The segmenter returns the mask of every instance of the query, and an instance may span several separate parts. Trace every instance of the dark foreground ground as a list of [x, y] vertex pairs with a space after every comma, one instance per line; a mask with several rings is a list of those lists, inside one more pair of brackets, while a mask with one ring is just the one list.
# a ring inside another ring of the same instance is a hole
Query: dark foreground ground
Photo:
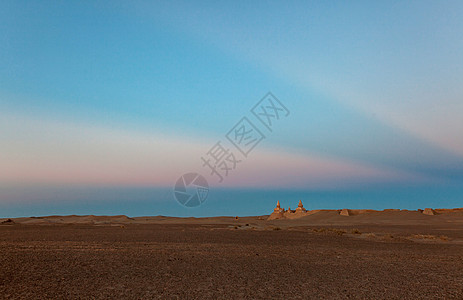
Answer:
[[[120, 298], [201, 299], [246, 299], [369, 298], [405, 299], [430, 298], [450, 298], [463, 299], [463, 244], [454, 239], [456, 234], [440, 238], [437, 229], [391, 227], [389, 231], [384, 228], [361, 227], [357, 229], [347, 228], [276, 228], [254, 229], [250, 226], [208, 225], [191, 224], [187, 225], [133, 225], [110, 226], [82, 225], [16, 225], [0, 226], [0, 298], [10, 299], [58, 298], [63, 299]], [[434, 235], [413, 236], [417, 232]]]

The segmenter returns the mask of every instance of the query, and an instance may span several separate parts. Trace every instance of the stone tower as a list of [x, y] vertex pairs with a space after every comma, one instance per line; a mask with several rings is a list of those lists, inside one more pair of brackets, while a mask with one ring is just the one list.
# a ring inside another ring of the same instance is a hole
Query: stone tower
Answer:
[[276, 207], [271, 215], [269, 216], [268, 220], [282, 219], [286, 218], [284, 216], [284, 209], [280, 207], [280, 204], [278, 200]]
[[304, 208], [301, 200], [299, 200], [298, 207], [296, 209], [296, 213], [301, 212], [305, 213], [306, 211], [306, 209]]
[[280, 203], [278, 199], [276, 207], [274, 210], [274, 212], [285, 212], [283, 211], [285, 210], [280, 207]]

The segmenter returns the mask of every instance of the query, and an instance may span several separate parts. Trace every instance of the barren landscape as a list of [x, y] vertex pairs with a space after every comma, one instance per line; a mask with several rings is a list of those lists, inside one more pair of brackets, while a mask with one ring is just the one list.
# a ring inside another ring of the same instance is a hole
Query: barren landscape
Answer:
[[228, 299], [386, 298], [390, 299], [445, 298], [463, 298], [463, 211], [455, 210], [430, 216], [417, 211], [366, 211], [358, 215], [353, 210], [350, 216], [341, 216], [338, 211], [316, 211], [302, 219], [266, 221], [268, 216], [236, 218], [231, 217], [191, 218], [104, 216], [60, 216], [8, 219], [0, 219], [0, 261], [2, 268], [0, 276], [1, 298], [14, 299], [55, 298], [88, 299], [99, 298]]
[[89, 1], [38, 1], [17, 0], [0, 2], [0, 299], [235, 299], [463, 299], [463, 1]]

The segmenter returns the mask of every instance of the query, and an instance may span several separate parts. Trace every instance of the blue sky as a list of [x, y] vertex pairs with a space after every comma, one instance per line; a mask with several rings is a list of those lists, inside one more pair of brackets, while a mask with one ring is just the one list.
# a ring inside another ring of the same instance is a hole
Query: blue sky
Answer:
[[[298, 197], [318, 208], [363, 206], [343, 194], [361, 193], [365, 208], [420, 207], [420, 197], [430, 206], [456, 206], [463, 197], [460, 188], [463, 184], [463, 44], [463, 5], [457, 1], [436, 2], [432, 1], [358, 1], [350, 2], [294, 1], [289, 5], [281, 1], [186, 2], [112, 1], [85, 2], [11, 1], [0, 3], [0, 206], [5, 215], [47, 214], [44, 206], [52, 213], [71, 213], [78, 208], [81, 213], [123, 212], [130, 206], [131, 214], [210, 215], [238, 214], [224, 204], [241, 189], [249, 192], [239, 194], [253, 209], [241, 213], [266, 213], [273, 205], [273, 196], [266, 202], [259, 201], [270, 190], [301, 191]], [[270, 90], [292, 113], [279, 121], [271, 133], [262, 128], [266, 138], [221, 184], [202, 167], [200, 158], [245, 115], [253, 121], [250, 110]], [[186, 209], [176, 203], [169, 190], [181, 174], [192, 171], [204, 174], [211, 187], [211, 198], [196, 209]], [[115, 187], [126, 190], [124, 198], [112, 197]], [[298, 195], [286, 192], [288, 204], [297, 203]], [[393, 202], [390, 195], [396, 195], [401, 201]]]

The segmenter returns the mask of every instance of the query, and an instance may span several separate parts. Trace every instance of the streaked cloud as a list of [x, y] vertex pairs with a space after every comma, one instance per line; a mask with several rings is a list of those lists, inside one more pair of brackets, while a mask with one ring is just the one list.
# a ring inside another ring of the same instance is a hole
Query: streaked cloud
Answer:
[[[211, 138], [203, 138], [201, 142], [195, 141], [195, 137], [186, 137], [155, 133], [151, 134], [79, 124], [62, 122], [11, 114], [2, 114], [0, 125], [0, 145], [2, 149], [0, 164], [1, 169], [0, 180], [1, 184], [75, 184], [141, 186], [171, 186], [180, 175], [186, 172], [197, 171], [206, 174], [209, 170], [201, 167], [200, 157], [206, 153], [214, 142]], [[381, 181], [390, 181], [417, 180], [417, 176], [391, 170], [386, 171], [348, 161], [312, 155], [302, 155], [264, 147], [255, 151], [252, 156], [238, 165], [237, 169], [225, 180], [224, 186], [269, 186], [320, 187], [333, 187], [350, 184], [363, 184]], [[212, 185], [216, 178], [208, 177]]]
[[[453, 2], [446, 6], [429, 3], [403, 3], [395, 5], [373, 3], [325, 5], [310, 3], [300, 4], [297, 9], [274, 3], [262, 7], [258, 4], [247, 4], [229, 11], [220, 6], [212, 6], [207, 9], [200, 9], [183, 2], [176, 2], [163, 6], [163, 15], [149, 5], [140, 5], [139, 15], [161, 20], [172, 27], [203, 40], [229, 54], [247, 59], [251, 63], [276, 76], [309, 91], [317, 90], [321, 93], [332, 97], [342, 105], [353, 108], [364, 114], [456, 154], [463, 156], [463, 120], [461, 116], [463, 105], [461, 100], [463, 89], [460, 79], [463, 75], [463, 43], [461, 39], [463, 23], [459, 16], [463, 11], [461, 3]], [[283, 18], [273, 18], [278, 12]], [[178, 10], [183, 5], [190, 9]], [[433, 19], [428, 17], [432, 11]]]

